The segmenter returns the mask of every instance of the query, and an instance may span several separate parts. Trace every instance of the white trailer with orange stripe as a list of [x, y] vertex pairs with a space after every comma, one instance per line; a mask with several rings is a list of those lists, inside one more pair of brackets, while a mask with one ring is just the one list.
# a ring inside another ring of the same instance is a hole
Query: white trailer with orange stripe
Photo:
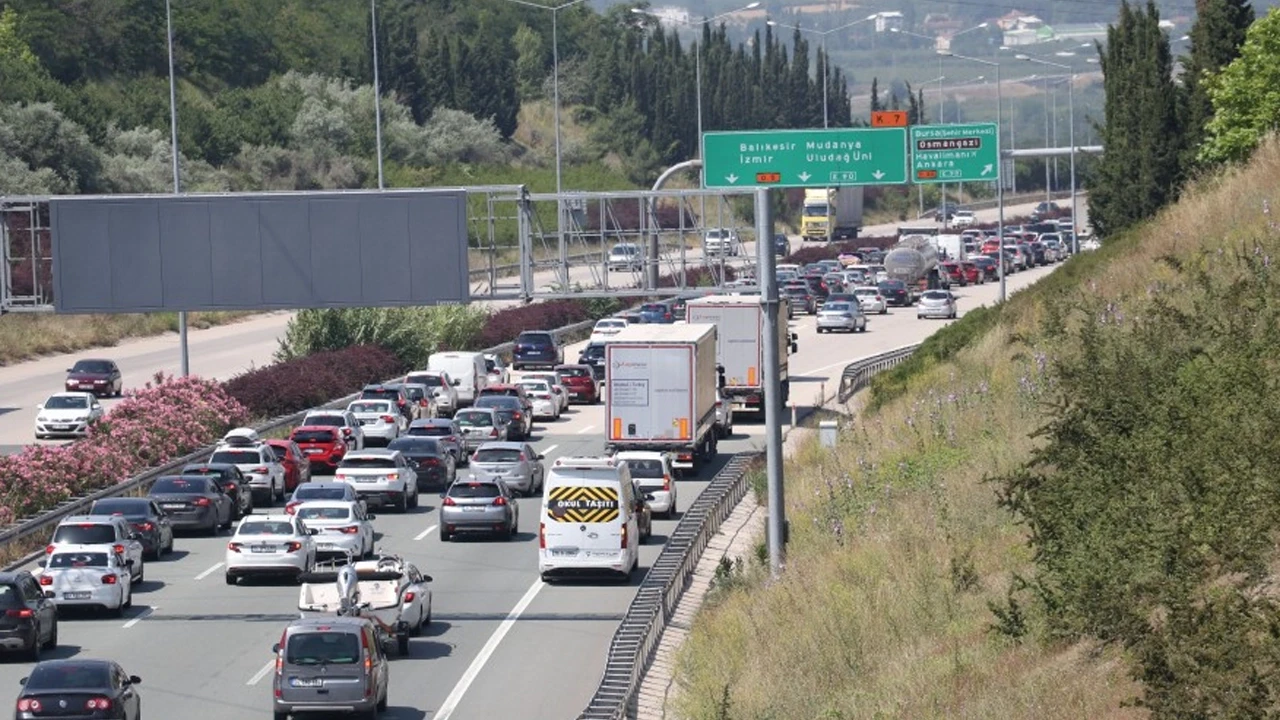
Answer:
[[[691, 300], [686, 304], [688, 323], [711, 323], [717, 326], [717, 360], [724, 372], [724, 384], [722, 394], [732, 405], [734, 411], [755, 413], [762, 417], [764, 412], [764, 310], [757, 295], [717, 295]], [[789, 393], [788, 356], [792, 345], [789, 332], [779, 332], [780, 375], [782, 384], [782, 402], [786, 403]], [[778, 310], [778, 328], [787, 328], [786, 306], [779, 302]]]
[[699, 472], [702, 464], [715, 456], [716, 450], [717, 340], [717, 330], [714, 324], [690, 322], [686, 324], [651, 324], [631, 325], [611, 338], [605, 353], [606, 423], [606, 451], [612, 453], [621, 450], [655, 450], [671, 452], [675, 457], [675, 467]]

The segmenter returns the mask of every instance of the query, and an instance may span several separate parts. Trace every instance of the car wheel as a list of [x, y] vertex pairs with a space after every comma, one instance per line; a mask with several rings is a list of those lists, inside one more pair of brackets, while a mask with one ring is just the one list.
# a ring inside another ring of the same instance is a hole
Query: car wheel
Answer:
[[419, 505], [419, 495], [415, 486], [414, 492], [408, 502], [408, 508], [417, 508]]
[[453, 535], [442, 528], [439, 533], [440, 540], [443, 542], [449, 542]]
[[170, 535], [167, 545], [163, 549], [163, 554], [168, 554], [172, 552], [174, 547], [174, 540], [172, 535]]
[[56, 649], [59, 643], [59, 636], [58, 638], [59, 631], [58, 622], [55, 615], [52, 629], [50, 633], [50, 636], [45, 646], [48, 649]]
[[226, 585], [230, 585], [233, 586], [237, 585], [237, 577], [227, 572], [224, 576]]
[[285, 712], [273, 712], [273, 720], [289, 720], [289, 713]]

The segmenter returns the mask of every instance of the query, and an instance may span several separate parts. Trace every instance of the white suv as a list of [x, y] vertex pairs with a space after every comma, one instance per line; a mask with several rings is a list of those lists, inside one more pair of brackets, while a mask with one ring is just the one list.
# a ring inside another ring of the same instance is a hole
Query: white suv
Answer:
[[108, 547], [134, 563], [130, 567], [132, 579], [135, 584], [143, 582], [145, 578], [144, 547], [137, 533], [122, 516], [72, 515], [60, 521], [45, 552], [47, 556], [64, 547], [97, 546]]
[[208, 462], [233, 464], [239, 468], [250, 487], [255, 505], [269, 506], [276, 500], [283, 500], [285, 495], [285, 469], [270, 446], [264, 443], [251, 428], [237, 428], [228, 432], [216, 447]]
[[704, 238], [704, 255], [708, 257], [726, 255], [735, 257], [742, 254], [742, 245], [736, 230], [721, 228], [708, 229]]
[[335, 481], [351, 484], [358, 496], [370, 506], [374, 505], [395, 507], [401, 513], [418, 506], [417, 475], [398, 450], [378, 449], [368, 449], [360, 451], [350, 452], [345, 455], [335, 473]]

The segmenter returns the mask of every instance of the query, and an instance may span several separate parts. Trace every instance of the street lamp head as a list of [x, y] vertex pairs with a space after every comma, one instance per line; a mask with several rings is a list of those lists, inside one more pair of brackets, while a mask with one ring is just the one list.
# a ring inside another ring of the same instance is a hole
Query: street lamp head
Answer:
[[1015, 55], [1015, 59], [1025, 61], [1029, 61], [1033, 59], [1030, 56], [1020, 53]]
[[773, 20], [767, 20], [766, 23], [769, 26], [778, 26], [779, 24], [777, 21]]
[[989, 27], [989, 23], [985, 22], [983, 22], [976, 26], [976, 28], [981, 29], [985, 29]]
[[758, 1], [752, 2], [745, 6], [744, 6], [743, 10], [751, 10], [760, 7], [762, 3]]
[[953, 53], [949, 50], [936, 50], [937, 55], [949, 57], [953, 56]]

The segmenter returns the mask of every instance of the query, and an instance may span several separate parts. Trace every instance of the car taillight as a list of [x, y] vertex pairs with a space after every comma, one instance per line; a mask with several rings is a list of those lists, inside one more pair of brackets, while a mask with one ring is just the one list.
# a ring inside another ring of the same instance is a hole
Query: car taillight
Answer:
[[[369, 646], [368, 636], [368, 632], [360, 632], [363, 661], [363, 665], [366, 676], [371, 677], [373, 669], [372, 665], [371, 650]], [[374, 686], [374, 682], [367, 682], [365, 685], [365, 690], [364, 694], [366, 698], [372, 697]]]
[[402, 398], [397, 400], [397, 405], [401, 407], [405, 406], [405, 399]]
[[506, 498], [500, 496], [495, 498], [491, 505], [498, 506], [505, 506], [508, 504]]
[[200, 507], [204, 507], [209, 506], [212, 502], [207, 498], [201, 497], [194, 500], [193, 504]]
[[134, 527], [141, 531], [148, 532], [152, 531], [156, 526], [152, 523], [148, 521], [147, 522], [137, 523], [134, 524]]
[[93, 697], [86, 700], [85, 709], [89, 711], [106, 710], [110, 710], [112, 707], [112, 701], [106, 697]]
[[443, 500], [442, 505], [447, 506], [455, 506], [458, 504], [450, 497], [446, 496]]
[[226, 548], [230, 551], [240, 553], [243, 545], [242, 543], [238, 542], [229, 542]]
[[254, 474], [268, 474], [268, 468], [264, 466], [260, 467], [254, 468], [248, 472]]
[[113, 585], [117, 584], [118, 580], [117, 576], [114, 574], [106, 574], [101, 577], [101, 581], [103, 585]]
[[292, 515], [296, 513], [297, 506], [301, 503], [296, 502], [292, 502], [286, 505], [285, 510], [286, 514]]
[[523, 452], [521, 452], [518, 457], [518, 460], [522, 462], [526, 461], [527, 458]]
[[422, 464], [432, 466], [439, 465], [440, 462], [438, 458], [430, 457], [432, 458], [425, 458], [422, 462]]
[[52, 577], [42, 574], [39, 578], [39, 584], [43, 586], [51, 586], [53, 583]]
[[299, 551], [302, 547], [302, 543], [295, 541], [291, 541], [286, 544], [286, 552], [294, 552]]
[[522, 414], [518, 411], [513, 413], [512, 418], [518, 420], [522, 418]]
[[545, 533], [546, 527], [545, 523], [540, 523], [539, 532], [539, 545], [540, 549], [546, 549], [546, 540]]
[[117, 553], [121, 554], [125, 553], [125, 547], [122, 543], [113, 545], [113, 550]]
[[489, 435], [491, 437], [497, 437], [498, 434], [496, 428], [492, 428]]
[[664, 482], [663, 487], [665, 491], [669, 491], [671, 487], [671, 476], [668, 474], [664, 474], [663, 478]]
[[17, 710], [21, 712], [41, 712], [43, 707], [39, 700], [34, 698], [20, 698], [17, 703]]
[[405, 593], [404, 597], [403, 602], [408, 603], [412, 602], [416, 599], [416, 594], [411, 591]]
[[343, 435], [351, 435], [352, 432], [352, 428], [348, 427], [343, 427], [342, 430]]
[[628, 529], [626, 524], [621, 525], [620, 543], [620, 547], [625, 550], [628, 546]]
[[382, 415], [381, 420], [385, 423], [391, 423], [395, 421], [395, 417], [388, 415]]
[[27, 609], [15, 609], [7, 610], [5, 614], [7, 617], [16, 618], [30, 618], [34, 617], [34, 613], [31, 609]]
[[397, 472], [392, 473], [388, 473], [384, 478], [389, 481], [396, 481], [399, 477]]
[[339, 531], [344, 534], [354, 534], [358, 533], [360, 528], [357, 526], [349, 526], [345, 527], [339, 528]]
[[45, 553], [47, 554], [51, 554], [55, 551], [55, 546], [51, 544], [45, 548]]

